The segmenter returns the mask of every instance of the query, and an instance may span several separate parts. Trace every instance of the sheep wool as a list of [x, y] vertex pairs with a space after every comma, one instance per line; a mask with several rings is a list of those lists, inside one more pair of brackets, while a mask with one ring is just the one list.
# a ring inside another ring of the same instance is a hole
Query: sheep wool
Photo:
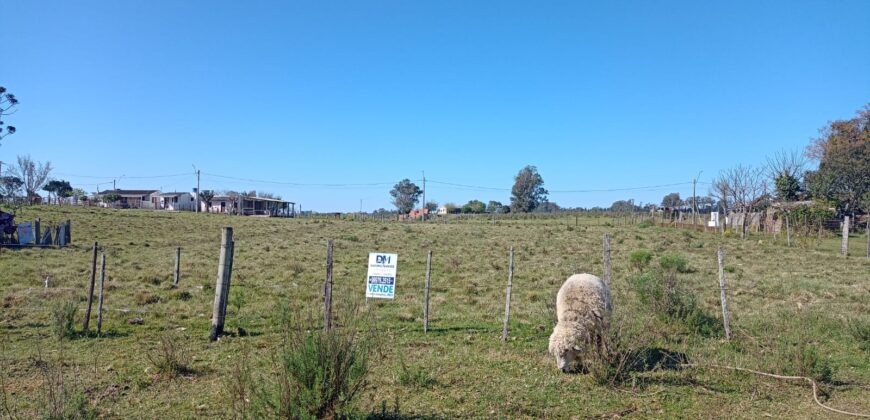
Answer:
[[602, 334], [608, 329], [612, 308], [609, 287], [599, 277], [586, 273], [573, 275], [566, 280], [558, 292], [556, 306], [558, 321], [549, 339], [549, 351], [556, 359], [557, 367], [564, 372], [569, 371], [572, 363], [579, 355], [591, 345], [602, 345]]

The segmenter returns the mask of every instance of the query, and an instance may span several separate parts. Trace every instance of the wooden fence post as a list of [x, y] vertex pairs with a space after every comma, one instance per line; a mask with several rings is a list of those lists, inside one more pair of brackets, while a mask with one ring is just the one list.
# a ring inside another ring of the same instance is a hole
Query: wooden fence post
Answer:
[[720, 245], [717, 252], [720, 293], [720, 297], [723, 315], [723, 323], [727, 340], [731, 340], [731, 332], [727, 302], [725, 281], [724, 268], [724, 251]]
[[88, 294], [87, 299], [87, 303], [83, 325], [83, 332], [87, 332], [89, 327], [89, 321], [92, 307], [93, 295], [95, 284], [96, 277], [97, 259], [98, 242], [94, 242], [92, 253], [92, 258], [91, 271]]
[[505, 311], [502, 336], [502, 340], [504, 343], [507, 339], [509, 328], [510, 306], [512, 291], [512, 283], [514, 264], [514, 252], [513, 247], [511, 247], [509, 257], [509, 270], [508, 281], [506, 291], [506, 296]]
[[333, 274], [333, 241], [331, 238], [327, 243], [326, 270], [326, 279], [324, 285], [324, 329], [328, 331], [332, 325], [332, 296]]
[[849, 216], [844, 216], [842, 227], [842, 236], [841, 249], [841, 253], [844, 257], [848, 255], [848, 250], [849, 226], [850, 220]]
[[609, 288], [611, 283], [612, 270], [611, 259], [611, 246], [609, 234], [605, 234], [603, 238], [603, 252], [604, 274], [604, 282]]
[[98, 335], [101, 334], [102, 321], [103, 305], [104, 300], [103, 295], [105, 279], [106, 262], [105, 251], [101, 255], [101, 262], [100, 277], [98, 297], [97, 332]]
[[870, 215], [868, 215], [866, 224], [867, 244], [867, 258], [870, 259]]
[[233, 227], [224, 227], [222, 235], [221, 246], [217, 279], [215, 289], [215, 296], [210, 337], [210, 341], [215, 341], [223, 332], [225, 319], [227, 300], [230, 284], [232, 269], [232, 263], [234, 250], [233, 233]]
[[430, 283], [431, 268], [432, 256], [432, 252], [430, 249], [427, 256], [427, 263], [425, 276], [424, 297], [424, 323], [423, 325], [424, 333], [428, 333], [429, 315], [429, 305]]
[[790, 217], [789, 213], [786, 213], [785, 223], [786, 227], [787, 239], [787, 247], [791, 247], [790, 223], [789, 221]]
[[180, 277], [180, 265], [181, 251], [181, 247], [177, 247], [176, 250], [176, 257], [175, 264], [174, 277], [173, 286], [177, 287], [179, 283]]

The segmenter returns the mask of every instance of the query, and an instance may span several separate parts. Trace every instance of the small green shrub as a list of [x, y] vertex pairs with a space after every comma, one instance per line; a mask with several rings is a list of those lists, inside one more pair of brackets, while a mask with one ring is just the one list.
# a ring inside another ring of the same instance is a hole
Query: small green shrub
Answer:
[[643, 249], [632, 251], [629, 257], [630, 263], [632, 267], [636, 270], [641, 271], [647, 268], [652, 259], [652, 254], [650, 251]]
[[667, 272], [684, 273], [689, 272], [688, 263], [685, 257], [681, 255], [677, 254], [665, 254], [660, 257], [659, 263], [662, 269]]
[[77, 301], [69, 300], [54, 305], [52, 309], [52, 318], [55, 337], [59, 340], [75, 337], [76, 332], [74, 327], [77, 311]]
[[400, 384], [404, 386], [413, 386], [421, 388], [425, 388], [433, 385], [437, 382], [426, 370], [419, 366], [408, 366], [402, 356], [400, 359], [400, 365], [396, 376]]
[[852, 319], [847, 322], [849, 331], [858, 343], [858, 347], [870, 356], [870, 322], [862, 322], [857, 319]]
[[141, 306], [159, 303], [161, 300], [160, 296], [144, 291], [140, 291], [136, 293], [135, 298], [136, 303]]
[[280, 317], [283, 330], [283, 341], [271, 358], [269, 373], [259, 374], [246, 358], [239, 362], [232, 378], [227, 384], [236, 418], [289, 418], [293, 419], [340, 418], [350, 415], [351, 404], [368, 384], [366, 380], [370, 368], [369, 359], [378, 341], [374, 335], [373, 322], [367, 317], [363, 317], [357, 304], [349, 303], [348, 314], [342, 317], [342, 326], [328, 330], [310, 328], [318, 317], [310, 316], [306, 319], [297, 319], [287, 305], [283, 305], [284, 311]]
[[190, 357], [186, 347], [169, 334], [161, 334], [159, 346], [150, 352], [146, 353], [148, 359], [158, 374], [168, 379], [172, 379], [178, 376], [190, 374], [195, 372], [190, 366]]
[[645, 229], [653, 226], [653, 222], [649, 220], [644, 220], [637, 225], [638, 228]]

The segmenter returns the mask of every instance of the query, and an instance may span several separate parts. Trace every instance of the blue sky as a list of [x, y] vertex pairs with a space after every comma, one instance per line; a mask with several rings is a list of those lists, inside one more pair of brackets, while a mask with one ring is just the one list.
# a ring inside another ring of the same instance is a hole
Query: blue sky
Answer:
[[[627, 2], [560, 2], [372, 1], [368, 2], [90, 1], [0, 1], [4, 29], [0, 34], [0, 83], [20, 98], [19, 112], [5, 119], [20, 131], [2, 141], [0, 161], [9, 162], [21, 153], [52, 162], [56, 176], [91, 191], [119, 178], [118, 187], [188, 190], [195, 186], [192, 164], [203, 171], [203, 189], [252, 189], [276, 193], [309, 209], [345, 211], [389, 207], [389, 185], [403, 178], [419, 179], [424, 169], [428, 180], [501, 189], [473, 189], [429, 182], [426, 198], [442, 203], [492, 199], [507, 202], [514, 175], [526, 164], [536, 165], [552, 193], [550, 199], [564, 206], [607, 206], [619, 198], [656, 203], [669, 191], [691, 194], [690, 180], [701, 170], [703, 182], [737, 163], [758, 164], [777, 150], [802, 148], [828, 120], [852, 117], [870, 98], [870, 1]], [[555, 192], [642, 187], [678, 183], [684, 185], [616, 192]]]

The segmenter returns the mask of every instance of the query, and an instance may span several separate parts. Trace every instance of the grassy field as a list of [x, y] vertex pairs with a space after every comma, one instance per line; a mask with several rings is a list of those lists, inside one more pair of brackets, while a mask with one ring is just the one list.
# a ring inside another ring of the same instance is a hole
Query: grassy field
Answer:
[[[723, 239], [717, 234], [635, 225], [610, 226], [609, 219], [587, 217], [538, 220], [470, 220], [424, 223], [227, 217], [220, 215], [41, 206], [20, 210], [18, 221], [40, 217], [44, 223], [72, 219], [73, 246], [63, 249], [0, 250], [0, 353], [6, 412], [28, 417], [46, 412], [47, 363], [61, 364], [66, 387], [81, 393], [100, 415], [109, 418], [231, 418], [228, 382], [236, 365], [266, 360], [281, 339], [275, 320], [282, 307], [319, 316], [327, 239], [335, 239], [335, 294], [338, 302], [362, 301], [368, 251], [397, 252], [400, 260], [395, 301], [370, 301], [366, 307], [376, 317], [380, 340], [366, 392], [354, 403], [358, 413], [379, 413], [385, 403], [395, 417], [520, 417], [579, 418], [607, 416], [715, 418], [815, 418], [833, 416], [814, 404], [808, 385], [715, 370], [661, 368], [632, 373], [632, 379], [615, 387], [598, 385], [590, 375], [560, 373], [547, 352], [547, 339], [554, 325], [554, 295], [566, 277], [575, 272], [602, 273], [601, 240], [605, 232], [613, 237], [615, 324], [651, 351], [685, 355], [691, 363], [732, 365], [785, 374], [812, 374], [824, 377], [822, 401], [836, 408], [870, 413], [870, 341], [855, 331], [870, 328], [870, 269], [863, 235], [852, 237], [851, 258], [841, 258], [837, 238], [790, 248], [768, 236]], [[725, 247], [729, 301], [735, 338], [729, 343], [717, 329], [701, 334], [685, 324], [654, 315], [631, 285], [641, 271], [628, 262], [631, 252], [646, 248], [654, 257], [647, 270], [655, 269], [662, 254], [680, 254], [689, 265], [677, 278], [707, 316], [720, 320], [716, 246]], [[52, 308], [69, 299], [79, 302], [75, 328], [80, 330], [93, 241], [99, 241], [107, 256], [106, 305], [102, 337], [80, 336], [58, 341], [53, 332]], [[212, 344], [208, 338], [222, 226], [234, 226], [236, 247], [227, 331], [246, 330], [247, 336], [231, 334]], [[190, 361], [190, 371], [172, 379], [157, 374], [154, 363], [162, 337], [172, 337]], [[500, 342], [509, 247], [516, 249], [510, 340]], [[434, 251], [430, 333], [422, 334], [422, 291], [427, 249]], [[175, 246], [183, 247], [180, 287], [172, 288]], [[410, 368], [421, 380], [408, 380], [402, 374]], [[129, 318], [142, 318], [142, 325], [129, 324]], [[343, 305], [338, 305], [336, 318], [341, 323]]]

